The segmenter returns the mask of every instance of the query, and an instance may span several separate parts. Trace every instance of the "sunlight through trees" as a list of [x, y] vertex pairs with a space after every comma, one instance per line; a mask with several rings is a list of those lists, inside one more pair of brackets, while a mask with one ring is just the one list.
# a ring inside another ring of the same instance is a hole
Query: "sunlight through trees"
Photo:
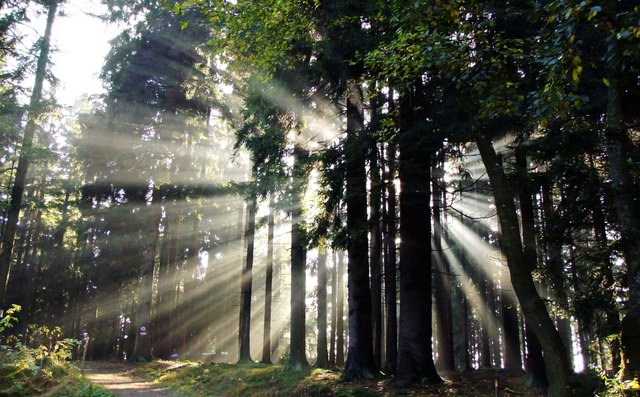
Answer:
[[[338, 367], [345, 381], [389, 378], [396, 388], [439, 384], [454, 372], [496, 370], [550, 396], [571, 396], [594, 373], [628, 382], [640, 377], [640, 161], [639, 104], [640, 10], [632, 1], [394, 1], [100, 0], [108, 12], [99, 21], [119, 24], [100, 74], [106, 93], [82, 99], [74, 109], [57, 106], [50, 44], [56, 33], [54, 19], [69, 5], [63, 0], [0, 1], [0, 202], [1, 206], [0, 309], [21, 305], [16, 328], [3, 331], [17, 337], [32, 323], [61, 327], [64, 336], [92, 335], [87, 357], [141, 362], [156, 358], [230, 363], [245, 362], [280, 363], [293, 371]], [[36, 13], [47, 15], [45, 31], [32, 50], [23, 48], [20, 26]]]

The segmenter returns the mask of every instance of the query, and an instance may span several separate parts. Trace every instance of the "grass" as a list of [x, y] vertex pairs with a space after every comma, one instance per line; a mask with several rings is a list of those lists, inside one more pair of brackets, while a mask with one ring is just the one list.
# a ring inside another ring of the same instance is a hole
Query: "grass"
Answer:
[[288, 369], [280, 365], [268, 365], [256, 363], [230, 364], [204, 364], [185, 362], [156, 361], [137, 368], [136, 373], [150, 379], [155, 379], [159, 384], [187, 396], [208, 396], [231, 397], [250, 396], [255, 397], [288, 396], [303, 397], [301, 396], [368, 397], [382, 395], [369, 390], [370, 385], [342, 382], [338, 371], [315, 369], [296, 371]]
[[44, 366], [34, 365], [29, 365], [29, 360], [0, 364], [0, 397], [46, 396], [51, 397], [115, 397], [111, 393], [91, 383], [83, 378], [79, 370], [69, 362], [62, 363], [46, 362]]
[[414, 386], [407, 388], [396, 388], [391, 379], [351, 382], [341, 381], [341, 370], [310, 369], [295, 371], [279, 365], [268, 365], [256, 363], [230, 364], [205, 364], [189, 362], [155, 361], [136, 368], [136, 374], [154, 380], [161, 385], [187, 397], [196, 396], [236, 397], [244, 396], [261, 397], [283, 396], [304, 397], [345, 397], [412, 396], [418, 397], [445, 396], [474, 397], [495, 396], [495, 382], [498, 378], [501, 395], [508, 396], [538, 396], [539, 393], [525, 390], [522, 385], [524, 378], [510, 379], [503, 379], [499, 371], [479, 371], [467, 374], [456, 373], [446, 377], [444, 383], [434, 386]]

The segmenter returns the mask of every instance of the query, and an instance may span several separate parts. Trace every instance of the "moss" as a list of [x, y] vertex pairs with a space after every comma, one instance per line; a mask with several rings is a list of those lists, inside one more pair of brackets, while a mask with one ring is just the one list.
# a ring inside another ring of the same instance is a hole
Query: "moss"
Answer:
[[[154, 363], [145, 364], [139, 370], [165, 387], [172, 389], [186, 396], [244, 397], [249, 395], [253, 397], [367, 397], [401, 395], [424, 396], [447, 396], [468, 397], [495, 396], [495, 379], [502, 376], [499, 372], [479, 371], [468, 374], [453, 374], [445, 379], [443, 384], [431, 386], [427, 385], [415, 385], [401, 391], [393, 387], [393, 383], [388, 379], [352, 382], [342, 382], [340, 370], [311, 369], [296, 371], [280, 365], [269, 365], [256, 363], [228, 364], [202, 364], [167, 362], [162, 364]], [[526, 393], [522, 387], [523, 378], [504, 378], [501, 382], [501, 391], [518, 395]]]

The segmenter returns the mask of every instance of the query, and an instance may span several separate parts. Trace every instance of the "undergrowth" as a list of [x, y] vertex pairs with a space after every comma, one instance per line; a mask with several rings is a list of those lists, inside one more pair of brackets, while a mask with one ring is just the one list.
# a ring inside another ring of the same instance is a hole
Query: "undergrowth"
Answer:
[[286, 396], [300, 397], [304, 396], [315, 397], [370, 397], [383, 395], [369, 390], [368, 385], [342, 382], [338, 371], [315, 369], [295, 371], [280, 365], [269, 365], [256, 363], [230, 364], [202, 364], [187, 362], [156, 361], [145, 365], [137, 369], [138, 373], [152, 379], [156, 379], [158, 383], [179, 393], [186, 396], [209, 396], [232, 397], [248, 396], [257, 397]]
[[25, 335], [15, 333], [5, 336], [5, 331], [12, 329], [17, 321], [16, 313], [21, 309], [19, 305], [12, 305], [0, 319], [0, 396], [5, 397], [31, 396], [80, 397], [112, 397], [113, 395], [96, 386], [91, 384], [82, 378], [79, 370], [69, 362], [74, 348], [78, 346], [79, 341], [71, 339], [63, 339], [61, 329], [57, 327], [52, 328], [30, 324]]
[[[297, 397], [366, 397], [389, 396], [449, 396], [472, 397], [495, 396], [495, 371], [451, 376], [440, 385], [422, 386], [413, 386], [409, 388], [399, 388], [394, 385], [392, 379], [386, 378], [349, 382], [341, 381], [341, 369], [311, 369], [296, 371], [280, 365], [270, 365], [255, 363], [229, 364], [204, 364], [189, 362], [155, 361], [136, 368], [137, 374], [154, 380], [161, 385], [175, 391], [184, 396], [204, 396], [231, 397], [250, 396], [255, 397], [288, 396]], [[513, 395], [530, 396], [518, 385], [504, 384], [501, 388], [502, 395]], [[504, 393], [506, 387], [515, 394]]]

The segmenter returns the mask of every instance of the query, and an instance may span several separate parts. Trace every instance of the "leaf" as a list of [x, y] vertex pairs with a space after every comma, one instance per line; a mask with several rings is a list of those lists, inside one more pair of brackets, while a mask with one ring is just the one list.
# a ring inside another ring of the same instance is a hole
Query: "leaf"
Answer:
[[603, 78], [602, 80], [605, 86], [609, 87], [610, 83], [610, 82], [607, 78]]
[[580, 81], [579, 80], [580, 73], [582, 72], [582, 67], [580, 66], [578, 66], [574, 68], [572, 74], [572, 79], [576, 82]]

